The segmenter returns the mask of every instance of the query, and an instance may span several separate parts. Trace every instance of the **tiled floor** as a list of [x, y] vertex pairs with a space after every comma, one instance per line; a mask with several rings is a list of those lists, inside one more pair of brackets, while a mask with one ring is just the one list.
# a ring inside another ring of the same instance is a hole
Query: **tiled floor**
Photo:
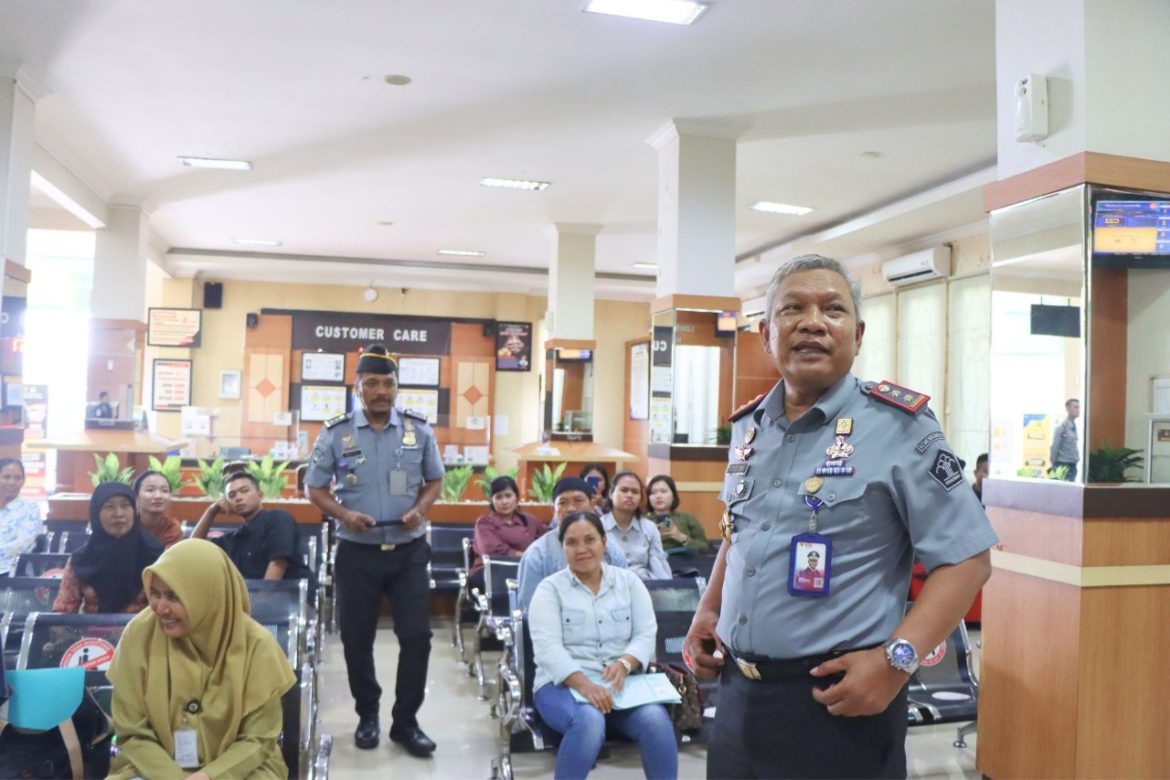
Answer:
[[[490, 777], [499, 722], [489, 717], [487, 704], [475, 700], [475, 682], [456, 661], [457, 655], [450, 643], [450, 624], [436, 621], [426, 700], [419, 719], [423, 728], [439, 746], [432, 759], [416, 759], [383, 737], [382, 745], [371, 751], [356, 750], [351, 736], [356, 722], [346, 680], [339, 636], [327, 637], [325, 663], [320, 675], [322, 731], [335, 737], [329, 774], [333, 780], [352, 780], [358, 778], [427, 778], [465, 780]], [[912, 727], [907, 741], [910, 778], [980, 778], [974, 764], [976, 737], [970, 736], [966, 750], [953, 748], [954, 726]], [[384, 729], [388, 728], [398, 644], [388, 626], [379, 629], [376, 647], [376, 660], [384, 693], [382, 717]], [[643, 777], [636, 746], [613, 748], [611, 757], [600, 763], [590, 778], [634, 780]], [[514, 756], [514, 773], [517, 778], [551, 778], [553, 761], [551, 753]], [[694, 746], [680, 750], [680, 778], [705, 778], [705, 748]]]

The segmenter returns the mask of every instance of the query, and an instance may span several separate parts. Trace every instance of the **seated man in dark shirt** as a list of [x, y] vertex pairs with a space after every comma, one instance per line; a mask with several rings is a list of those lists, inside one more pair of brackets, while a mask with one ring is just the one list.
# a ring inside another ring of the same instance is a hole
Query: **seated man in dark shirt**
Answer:
[[310, 573], [299, 557], [299, 531], [292, 516], [281, 510], [263, 509], [261, 492], [257, 480], [248, 472], [238, 472], [229, 476], [224, 486], [225, 496], [209, 506], [192, 533], [192, 538], [206, 539], [216, 517], [223, 513], [235, 514], [244, 520], [245, 527], [209, 540], [224, 549], [245, 579], [279, 580], [308, 577]]

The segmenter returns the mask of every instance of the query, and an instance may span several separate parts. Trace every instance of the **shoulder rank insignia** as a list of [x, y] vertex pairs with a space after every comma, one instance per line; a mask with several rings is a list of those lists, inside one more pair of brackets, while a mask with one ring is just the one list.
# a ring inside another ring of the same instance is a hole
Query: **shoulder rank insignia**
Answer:
[[405, 416], [421, 422], [427, 422], [427, 416], [423, 413], [410, 409], [406, 409], [401, 412]]
[[346, 413], [330, 419], [324, 423], [324, 428], [329, 429], [342, 422], [352, 419], [352, 413]]
[[731, 413], [728, 418], [728, 422], [734, 422], [755, 410], [764, 398], [766, 394], [760, 394]]
[[875, 384], [867, 383], [868, 388], [866, 392], [874, 398], [911, 414], [916, 414], [929, 400], [930, 396], [902, 387], [886, 380]]

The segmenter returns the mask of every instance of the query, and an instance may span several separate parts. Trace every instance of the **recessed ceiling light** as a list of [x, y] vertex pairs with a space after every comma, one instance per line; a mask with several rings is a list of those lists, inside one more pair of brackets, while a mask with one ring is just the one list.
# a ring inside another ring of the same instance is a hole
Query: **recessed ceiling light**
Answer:
[[683, 25], [690, 25], [708, 8], [708, 4], [689, 0], [588, 0], [583, 10], [587, 12]]
[[396, 86], [405, 86], [412, 83], [412, 79], [406, 75], [396, 74], [384, 76], [383, 80], [387, 85]]
[[642, 261], [632, 263], [632, 267], [641, 269], [656, 270], [658, 269], [658, 264], [654, 262]]
[[750, 206], [751, 209], [762, 212], [800, 216], [806, 215], [814, 210], [812, 208], [792, 205], [774, 202], [761, 201], [755, 203]]
[[395, 222], [388, 220], [380, 220], [375, 223], [379, 226], [393, 226]]
[[436, 252], [440, 255], [466, 257], [481, 257], [485, 255], [486, 252], [475, 250], [445, 249], [441, 249]]
[[178, 159], [186, 166], [190, 167], [214, 169], [248, 171], [252, 169], [252, 164], [248, 161], [212, 158], [207, 158], [184, 156], [179, 156]]
[[860, 156], [865, 159], [877, 159], [882, 156], [882, 152], [871, 150], [861, 152]]
[[539, 181], [488, 177], [481, 179], [479, 183], [483, 186], [499, 188], [508, 188], [535, 191], [540, 191], [549, 187], [551, 183]]
[[233, 242], [241, 245], [271, 247], [278, 247], [282, 245], [282, 242], [278, 240], [264, 239], [240, 238], [234, 238]]

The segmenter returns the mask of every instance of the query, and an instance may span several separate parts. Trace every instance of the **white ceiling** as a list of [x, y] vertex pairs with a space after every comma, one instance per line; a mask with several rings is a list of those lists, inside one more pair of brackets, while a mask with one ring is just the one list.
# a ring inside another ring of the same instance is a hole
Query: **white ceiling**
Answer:
[[[553, 222], [599, 223], [596, 265], [600, 273], [646, 275], [630, 265], [655, 256], [657, 154], [645, 141], [671, 117], [747, 126], [738, 151], [736, 251], [744, 257], [815, 234], [819, 248], [849, 256], [915, 242], [982, 219], [978, 175], [995, 161], [994, 3], [984, 0], [719, 0], [690, 28], [581, 13], [582, 0], [398, 0], [139, 2], [132, 0], [6, 0], [0, 7], [0, 60], [21, 65], [49, 90], [37, 107], [38, 140], [108, 202], [146, 204], [156, 244], [170, 249], [171, 271], [221, 278], [296, 278], [392, 285], [406, 278], [443, 286], [543, 291], [542, 274], [474, 271], [479, 265], [547, 269], [552, 245], [547, 230]], [[252, 160], [252, 172], [198, 171], [179, 165], [178, 154]], [[479, 249], [488, 254], [443, 272], [371, 261], [447, 262], [439, 248]], [[235, 237], [278, 239], [297, 260], [261, 261], [232, 242]], [[482, 176], [537, 178], [554, 184], [540, 194], [479, 187]], [[806, 217], [758, 214], [747, 207], [759, 199], [813, 206]], [[640, 285], [618, 277], [599, 284], [599, 294], [651, 296], [652, 276]], [[767, 253], [763, 263], [742, 262], [736, 285], [744, 292], [759, 281], [746, 267], [775, 266]], [[386, 74], [406, 74], [414, 81], [404, 88], [384, 85]]]

